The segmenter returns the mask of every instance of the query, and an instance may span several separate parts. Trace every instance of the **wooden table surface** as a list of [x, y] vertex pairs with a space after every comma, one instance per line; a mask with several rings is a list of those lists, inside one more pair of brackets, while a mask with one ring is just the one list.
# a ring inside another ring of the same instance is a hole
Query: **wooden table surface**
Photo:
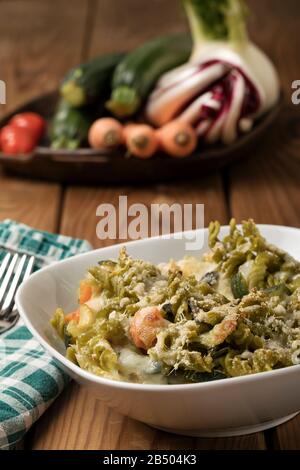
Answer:
[[[250, 30], [257, 43], [262, 46], [274, 61], [279, 69], [285, 95], [285, 107], [278, 122], [249, 160], [240, 162], [222, 172], [188, 181], [153, 186], [119, 187], [71, 187], [13, 178], [0, 173], [0, 220], [9, 217], [39, 228], [89, 240], [96, 248], [104, 245], [96, 236], [96, 207], [103, 202], [117, 202], [119, 194], [127, 194], [129, 203], [138, 202], [148, 205], [154, 202], [205, 203], [205, 224], [215, 218], [226, 224], [233, 215], [238, 221], [252, 216], [256, 222], [300, 226], [299, 200], [300, 196], [300, 130], [299, 107], [291, 104], [291, 81], [300, 78], [300, 63], [297, 39], [300, 28], [300, 2], [296, 0], [252, 0], [253, 14], [250, 19]], [[26, 100], [46, 91], [53, 90], [69, 67], [95, 54], [119, 48], [129, 48], [159, 32], [180, 30], [186, 27], [182, 13], [175, 0], [154, 0], [150, 2], [138, 0], [48, 0], [0, 0], [0, 78], [7, 83], [7, 106], [0, 105], [0, 115]], [[283, 425], [268, 431], [241, 437], [216, 439], [189, 438], [160, 432], [109, 409], [84, 389], [72, 383], [31, 430], [22, 444], [27, 449], [264, 449], [300, 449], [300, 416]]]

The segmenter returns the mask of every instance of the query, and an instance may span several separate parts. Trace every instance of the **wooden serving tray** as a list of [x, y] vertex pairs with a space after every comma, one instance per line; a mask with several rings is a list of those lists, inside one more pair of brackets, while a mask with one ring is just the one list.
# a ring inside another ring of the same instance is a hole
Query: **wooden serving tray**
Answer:
[[[258, 122], [250, 133], [243, 136], [232, 145], [227, 147], [219, 145], [208, 149], [200, 145], [192, 155], [181, 159], [173, 158], [162, 153], [157, 154], [153, 158], [146, 160], [130, 157], [125, 158], [125, 151], [120, 150], [112, 152], [102, 152], [87, 148], [76, 150], [53, 150], [48, 146], [46, 141], [36, 148], [32, 154], [14, 156], [6, 155], [0, 152], [0, 162], [6, 172], [25, 177], [72, 184], [141, 183], [167, 181], [198, 176], [209, 172], [218, 170], [245, 156], [250, 154], [276, 118], [280, 109], [283, 100], [282, 96], [278, 103], [262, 120]], [[21, 106], [0, 120], [0, 128], [7, 123], [14, 114], [26, 111], [33, 111], [38, 113], [50, 120], [55, 108], [58, 98], [58, 91], [43, 95]]]

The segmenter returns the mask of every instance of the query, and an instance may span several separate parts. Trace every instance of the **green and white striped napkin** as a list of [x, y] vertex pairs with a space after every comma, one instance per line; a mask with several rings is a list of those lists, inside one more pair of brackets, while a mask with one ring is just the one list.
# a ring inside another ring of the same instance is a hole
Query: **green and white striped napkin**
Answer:
[[[6, 450], [13, 449], [18, 441], [22, 438], [31, 426], [51, 404], [60, 393], [68, 382], [69, 378], [43, 349], [20, 320], [16, 326], [10, 330], [6, 334], [0, 335], [0, 450]], [[36, 256], [36, 269], [55, 261], [88, 251], [93, 247], [86, 241], [33, 229], [25, 225], [10, 220], [6, 220], [0, 223], [0, 264], [7, 249]]]

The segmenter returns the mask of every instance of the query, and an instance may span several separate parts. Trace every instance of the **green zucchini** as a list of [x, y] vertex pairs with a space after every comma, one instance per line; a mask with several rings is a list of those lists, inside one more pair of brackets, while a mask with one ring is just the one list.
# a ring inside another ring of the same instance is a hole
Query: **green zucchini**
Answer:
[[249, 293], [248, 287], [245, 279], [241, 273], [239, 272], [238, 272], [232, 277], [231, 282], [231, 287], [232, 293], [235, 299], [241, 299], [241, 298]]
[[164, 318], [170, 321], [173, 321], [175, 316], [173, 311], [171, 303], [165, 303], [162, 307], [162, 309], [164, 313]]
[[61, 100], [59, 103], [51, 124], [50, 131], [50, 135], [51, 147], [55, 149], [75, 149], [81, 146], [87, 142], [88, 132], [91, 125], [94, 120], [93, 112], [86, 108], [77, 109], [72, 107], [65, 100]]
[[80, 107], [92, 103], [96, 103], [100, 97], [109, 95], [111, 78], [115, 68], [120, 61], [124, 57], [124, 53], [111, 53], [95, 58], [72, 69], [67, 75], [61, 84], [60, 91], [61, 95], [68, 103], [74, 107]]
[[162, 74], [186, 62], [191, 54], [192, 44], [190, 37], [185, 34], [176, 34], [156, 38], [144, 44], [127, 55], [118, 65], [113, 73], [111, 97], [106, 106], [113, 114], [119, 117], [123, 117], [130, 116], [136, 113]]
[[65, 347], [68, 348], [71, 343], [72, 345], [72, 339], [73, 339], [71, 335], [70, 335], [67, 330], [67, 326], [65, 323], [64, 328], [64, 339]]
[[187, 371], [183, 371], [183, 375], [186, 381], [189, 382], [195, 383], [200, 382], [206, 382], [224, 379], [228, 377], [222, 372], [217, 370], [215, 370], [211, 372], [200, 372], [189, 370]]
[[291, 293], [291, 291], [290, 290], [286, 284], [281, 283], [281, 284], [276, 285], [265, 289], [264, 290], [265, 293], [271, 296], [277, 296], [282, 297], [285, 295], [290, 295]]

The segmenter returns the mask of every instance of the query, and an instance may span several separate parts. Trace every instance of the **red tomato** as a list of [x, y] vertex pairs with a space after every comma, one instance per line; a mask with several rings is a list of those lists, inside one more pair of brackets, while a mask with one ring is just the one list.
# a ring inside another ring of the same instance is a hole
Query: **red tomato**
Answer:
[[0, 147], [4, 153], [11, 155], [21, 154], [25, 153], [29, 153], [35, 148], [36, 142], [31, 133], [26, 130], [22, 128], [14, 127], [10, 125], [6, 125], [6, 126], [2, 128], [0, 136]]
[[10, 120], [9, 124], [14, 127], [21, 128], [31, 132], [36, 141], [40, 139], [44, 133], [46, 128], [46, 121], [39, 114], [31, 112], [25, 112], [17, 114]]

